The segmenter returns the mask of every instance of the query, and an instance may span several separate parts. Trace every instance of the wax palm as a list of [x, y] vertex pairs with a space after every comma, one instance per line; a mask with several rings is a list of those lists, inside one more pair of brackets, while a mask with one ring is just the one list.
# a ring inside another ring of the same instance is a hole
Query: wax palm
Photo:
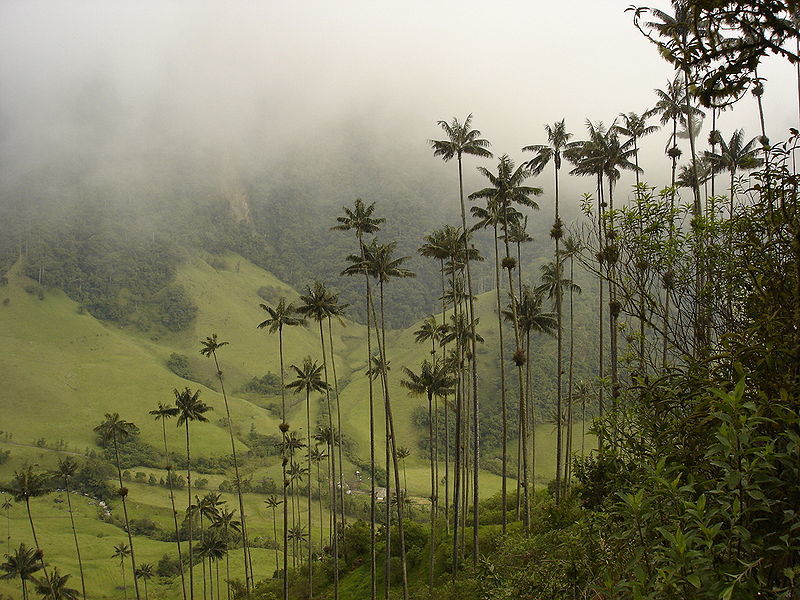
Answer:
[[[339, 224], [332, 229], [343, 231], [355, 231], [359, 249], [359, 266], [364, 266], [364, 234], [375, 234], [386, 219], [373, 217], [375, 203], [366, 206], [361, 199], [356, 199], [352, 210], [344, 207], [345, 215], [336, 218]], [[375, 428], [374, 394], [373, 378], [368, 378], [369, 415], [370, 427], [370, 481], [371, 492], [370, 501], [370, 599], [375, 600], [377, 588], [376, 570], [375, 493]], [[348, 275], [358, 275], [363, 273], [365, 282], [365, 308], [367, 332], [367, 368], [369, 368], [372, 355], [372, 334], [373, 322], [370, 308], [373, 306], [370, 278], [365, 269], [354, 269]], [[322, 510], [322, 501], [320, 492], [320, 513]], [[322, 528], [320, 534], [322, 540]]]
[[253, 582], [252, 563], [247, 532], [247, 523], [242, 491], [237, 452], [233, 430], [233, 424], [223, 378], [223, 374], [220, 368], [217, 353], [221, 348], [229, 344], [225, 341], [219, 341], [216, 332], [210, 336], [201, 341], [200, 353], [208, 358], [213, 358], [223, 397], [226, 413], [226, 418], [234, 468], [235, 484], [242, 526], [242, 545], [246, 591], [248, 593]]
[[[498, 224], [502, 227], [505, 252], [502, 264], [508, 275], [508, 289], [514, 308], [516, 304], [516, 297], [512, 272], [516, 262], [510, 255], [508, 232], [509, 224], [519, 218], [514, 204], [539, 209], [533, 197], [542, 194], [541, 188], [524, 185], [526, 180], [531, 176], [531, 171], [524, 164], [515, 168], [515, 163], [505, 154], [499, 161], [496, 175], [483, 167], [477, 169], [489, 180], [490, 186], [470, 194], [470, 199], [487, 199], [487, 217], [494, 226], [496, 240]], [[502, 436], [502, 481], [501, 486], [502, 508], [502, 531], [506, 531], [507, 517], [506, 513], [507, 499], [507, 441], [508, 437], [507, 416], [507, 405], [505, 395], [504, 357], [501, 356], [502, 381], [501, 386]], [[518, 319], [513, 320], [515, 340], [514, 360], [517, 367], [520, 399], [523, 393], [523, 367], [525, 360], [521, 342]], [[499, 266], [497, 243], [495, 243], [496, 267], [496, 286], [498, 321], [498, 330], [500, 334], [500, 347], [502, 350], [502, 320], [500, 316]], [[478, 497], [476, 493], [473, 505], [475, 513], [473, 517], [473, 526], [477, 528], [477, 517]], [[564, 137], [563, 123], [555, 128], [560, 130], [559, 137]], [[557, 154], [560, 165], [560, 145]], [[478, 410], [477, 405], [473, 410], [477, 414]], [[474, 468], [477, 477], [477, 464]]]
[[[569, 317], [570, 321], [569, 342], [568, 381], [567, 409], [568, 413], [567, 418], [568, 425], [567, 434], [567, 461], [566, 465], [567, 483], [569, 484], [571, 472], [571, 462], [568, 458], [572, 455], [573, 423], [573, 378], [574, 356], [574, 293], [581, 293], [581, 288], [574, 283], [574, 261], [583, 249], [580, 239], [571, 235], [566, 238], [564, 260], [569, 259], [570, 265], [569, 279], [575, 287], [569, 286]], [[642, 345], [640, 351], [642, 357], [644, 356], [643, 333], [643, 327], [644, 319], [639, 321], [642, 334]]]
[[[122, 498], [123, 514], [125, 519], [131, 565], [131, 571], [135, 572], [136, 568], [134, 544], [130, 527], [126, 501], [128, 490], [123, 484], [119, 453], [119, 444], [133, 436], [138, 430], [133, 423], [121, 419], [118, 413], [106, 413], [104, 422], [94, 428], [104, 441], [113, 443], [118, 476], [119, 487], [118, 494]], [[140, 598], [138, 583], [134, 579], [134, 589], [137, 600]]]
[[74, 519], [74, 516], [71, 504], [70, 483], [71, 479], [75, 476], [79, 466], [76, 460], [70, 456], [59, 460], [55, 475], [63, 481], [69, 511], [71, 526], [79, 567], [79, 571], [81, 582], [82, 595], [85, 600], [86, 596], [85, 580], [84, 576], [83, 567]]
[[42, 569], [43, 565], [41, 558], [41, 553], [35, 548], [29, 548], [25, 544], [21, 544], [15, 550], [13, 554], [10, 553], [5, 555], [5, 562], [0, 563], [0, 570], [4, 571], [0, 575], [0, 579], [6, 580], [20, 578], [23, 600], [28, 600], [27, 582], [33, 579], [33, 575], [37, 572]]
[[[127, 589], [125, 569], [125, 559], [130, 556], [130, 547], [126, 544], [122, 543], [114, 546], [114, 552], [110, 558], [119, 558], [122, 575], [123, 589], [125, 598], [127, 598]], [[135, 576], [133, 581], [136, 581]]]
[[[464, 232], [463, 243], [464, 256], [468, 259], [470, 247], [464, 200], [462, 159], [464, 154], [486, 158], [492, 158], [492, 153], [488, 150], [490, 143], [481, 137], [480, 131], [471, 129], [472, 114], [469, 114], [462, 124], [454, 117], [450, 123], [443, 121], [437, 122], [447, 136], [447, 140], [429, 140], [430, 144], [434, 150], [434, 156], [439, 156], [446, 162], [454, 158], [458, 159], [459, 195], [462, 231]], [[475, 511], [473, 515], [473, 564], [477, 565], [479, 552], [478, 535], [478, 507], [479, 453], [475, 451], [473, 465], [475, 477], [474, 498]], [[473, 342], [471, 349], [472, 393], [475, 410], [473, 412], [473, 436], [477, 440], [479, 427], [478, 410], [478, 363], [476, 349]], [[467, 299], [470, 322], [474, 322], [473, 289], [469, 260], [465, 260], [465, 270], [468, 294]], [[457, 555], [453, 555], [453, 579], [457, 574]]]
[[[308, 356], [304, 360], [302, 368], [295, 365], [289, 366], [295, 373], [297, 379], [287, 384], [287, 388], [294, 389], [296, 394], [305, 391], [306, 399], [307, 427], [307, 439], [306, 446], [311, 449], [311, 417], [310, 396], [312, 392], [320, 392], [327, 391], [329, 386], [322, 378], [323, 367], [319, 365]], [[310, 533], [312, 527], [312, 513], [311, 486], [310, 481], [307, 487], [307, 525]], [[310, 543], [308, 549], [309, 594], [313, 596], [313, 569], [311, 563], [311, 558], [312, 549]], [[311, 470], [311, 457], [309, 452], [307, 466], [309, 474]]]
[[165, 467], [167, 471], [167, 481], [170, 497], [175, 535], [175, 539], [178, 553], [178, 557], [183, 599], [186, 600], [186, 589], [179, 527], [175, 502], [172, 471], [172, 465], [169, 459], [169, 452], [167, 444], [166, 429], [166, 420], [177, 417], [180, 411], [177, 407], [159, 401], [156, 409], [149, 411], [156, 421], [161, 421], [162, 429], [162, 435], [164, 447], [164, 455]]
[[291, 303], [287, 303], [286, 298], [281, 297], [275, 307], [271, 307], [265, 304], [258, 305], [269, 315], [266, 319], [256, 326], [260, 329], [267, 329], [270, 334], [278, 332], [279, 342], [279, 351], [281, 375], [281, 395], [282, 399], [281, 410], [281, 420], [286, 421], [286, 412], [284, 386], [284, 374], [285, 372], [283, 360], [284, 355], [283, 348], [283, 331], [284, 327], [289, 327], [303, 325], [305, 324], [305, 319], [297, 316], [298, 312], [296, 307]]
[[438, 446], [437, 432], [434, 427], [434, 411], [433, 402], [434, 396], [445, 397], [454, 392], [456, 380], [449, 368], [441, 361], [434, 359], [432, 363], [426, 360], [421, 364], [420, 372], [416, 373], [405, 367], [403, 371], [407, 378], [400, 381], [401, 386], [406, 387], [413, 395], [425, 395], [428, 400], [429, 442], [429, 450], [431, 486], [430, 539], [429, 590], [432, 594], [433, 580], [435, 544], [435, 525], [438, 501], [438, 489], [435, 475], [436, 471], [435, 466], [437, 461], [436, 450]]
[[[264, 501], [267, 507], [272, 510], [273, 518], [273, 532], [276, 545], [278, 544], [277, 529], [277, 509], [283, 501], [278, 499], [277, 496], [271, 495]], [[275, 557], [275, 567], [276, 573], [279, 569], [278, 558], [278, 553], [276, 550]]]
[[316, 444], [311, 448], [309, 450], [309, 455], [311, 462], [315, 464], [316, 468], [318, 491], [318, 496], [319, 518], [320, 526], [319, 530], [320, 536], [320, 547], [324, 547], [324, 533], [322, 525], [324, 521], [323, 514], [323, 494], [322, 487], [321, 464], [330, 457], [323, 447]]
[[145, 600], [149, 599], [148, 598], [148, 591], [147, 582], [154, 576], [154, 572], [153, 565], [149, 563], [144, 563], [140, 565], [135, 574], [135, 577], [142, 580], [144, 582], [145, 594]]
[[[217, 515], [210, 527], [219, 532], [221, 538], [227, 542], [228, 546], [225, 553], [226, 565], [226, 586], [228, 599], [230, 599], [231, 586], [230, 583], [231, 579], [229, 557], [229, 550], [231, 543], [234, 539], [234, 533], [241, 533], [241, 521], [237, 520], [235, 511], [233, 511], [223, 508]], [[277, 551], [276, 553], [276, 566], [277, 564]]]
[[27, 513], [38, 557], [42, 562], [42, 567], [46, 576], [47, 570], [43, 558], [43, 552], [39, 543], [32, 515], [30, 504], [30, 499], [36, 497], [44, 495], [48, 492], [47, 479], [46, 474], [35, 472], [32, 466], [28, 465], [20, 470], [14, 472], [14, 476], [7, 490], [13, 497], [16, 502], [24, 501], [26, 506]]
[[521, 246], [523, 243], [534, 242], [533, 238], [527, 233], [528, 216], [526, 215], [519, 219], [515, 219], [509, 222], [506, 236], [509, 243], [516, 244], [517, 250], [517, 264], [519, 265], [518, 274], [518, 285], [520, 290], [522, 287], [522, 271]]
[[424, 320], [420, 326], [421, 327], [414, 332], [416, 343], [424, 343], [430, 341], [431, 343], [431, 355], [436, 355], [436, 345], [440, 332], [439, 326], [434, 317], [431, 315]]
[[214, 534], [205, 536], [196, 547], [197, 555], [204, 561], [209, 560], [209, 572], [211, 595], [212, 600], [214, 588], [213, 581], [213, 572], [215, 564], [216, 566], [217, 594], [219, 600], [219, 561], [227, 554], [228, 548], [227, 541], [215, 533]]
[[[211, 408], [198, 399], [201, 391], [197, 390], [193, 394], [187, 386], [183, 391], [173, 390], [176, 400], [176, 406], [179, 411], [177, 422], [177, 427], [184, 426], [187, 463], [187, 488], [188, 506], [192, 504], [191, 473], [190, 432], [190, 423], [194, 421], [201, 422], [207, 422], [208, 418], [204, 416]], [[191, 600], [194, 598], [193, 569], [194, 565], [193, 556], [193, 519], [189, 518], [188, 527], [190, 596]]]
[[759, 149], [757, 138], [753, 138], [745, 143], [743, 129], [736, 129], [727, 142], [718, 131], [712, 132], [715, 143], [720, 146], [719, 152], [705, 152], [704, 154], [711, 168], [712, 172], [717, 173], [728, 172], [730, 177], [729, 196], [729, 214], [733, 216], [735, 194], [734, 189], [735, 176], [738, 171], [749, 171], [760, 167], [764, 160], [756, 155]]

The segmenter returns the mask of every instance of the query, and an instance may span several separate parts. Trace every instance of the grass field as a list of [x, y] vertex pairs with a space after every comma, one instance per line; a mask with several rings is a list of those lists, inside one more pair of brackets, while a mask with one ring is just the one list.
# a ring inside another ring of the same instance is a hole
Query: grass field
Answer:
[[[10, 460], [0, 467], [0, 481], [8, 480], [15, 470], [28, 463], [51, 469], [65, 452], [82, 455], [95, 446], [94, 426], [110, 411], [139, 426], [143, 440], [161, 449], [161, 426], [146, 413], [160, 401], [174, 401], [172, 389], [187, 386], [201, 391], [201, 399], [213, 407], [209, 423], [192, 425], [192, 452], [195, 457], [230, 454], [223, 401], [212, 360], [200, 356], [200, 340], [213, 334], [230, 343], [218, 351], [240, 454], [247, 455], [247, 433], [278, 434], [278, 417], [268, 408], [281, 402], [279, 397], [261, 398], [239, 392], [252, 377], [279, 372], [278, 338], [255, 326], [266, 317], [259, 292], [273, 304], [282, 294], [295, 301], [298, 293], [243, 258], [230, 254], [224, 257], [227, 269], [214, 269], [196, 253], [180, 267], [178, 278], [198, 307], [197, 318], [189, 330], [176, 334], [159, 334], [107, 325], [80, 311], [75, 303], [58, 290], [47, 290], [42, 300], [24, 290], [33, 283], [13, 268], [0, 296], [9, 300], [0, 304], [0, 371], [4, 382], [0, 389], [0, 450], [11, 450]], [[424, 398], [410, 396], [399, 384], [403, 365], [418, 371], [418, 364], [429, 355], [429, 347], [414, 342], [415, 327], [387, 332], [387, 354], [391, 365], [390, 390], [399, 443], [411, 449], [405, 471], [409, 494], [424, 504], [429, 493], [428, 459], [416, 442], [428, 433], [413, 426], [411, 416], [416, 407], [428, 405]], [[369, 457], [368, 384], [363, 372], [366, 364], [365, 327], [346, 320], [333, 323], [335, 360], [340, 389], [343, 430], [363, 461]], [[124, 541], [125, 535], [117, 526], [98, 520], [96, 507], [83, 497], [75, 497], [81, 547], [86, 547], [87, 573], [95, 598], [121, 597], [119, 564], [110, 559], [114, 544]], [[66, 571], [77, 575], [68, 516], [56, 493], [32, 503], [49, 561]], [[129, 483], [132, 518], [147, 517], [166, 530], [171, 526], [171, 513], [165, 488]], [[316, 324], [288, 329], [284, 332], [285, 364], [301, 363], [306, 355], [320, 361], [319, 333]], [[555, 438], [552, 424], [537, 427], [537, 484], [546, 484], [554, 470]], [[272, 538], [272, 515], [264, 505], [264, 495], [246, 494], [252, 537]], [[490, 293], [481, 295], [477, 304], [487, 349], [496, 344], [494, 302]], [[165, 553], [174, 551], [174, 544], [136, 537], [138, 562], [156, 562]], [[246, 462], [244, 476], [282, 480], [278, 457]], [[288, 421], [302, 438], [306, 436], [304, 395], [288, 394]], [[22, 506], [14, 506], [9, 515], [12, 543], [31, 540], [29, 528]], [[187, 355], [195, 382], [179, 378], [165, 364], [172, 353]], [[259, 564], [256, 576], [272, 576], [276, 550], [255, 549]], [[481, 474], [482, 497], [499, 491], [500, 477], [485, 470]], [[183, 431], [168, 423], [168, 443], [173, 451], [184, 453]], [[150, 586], [151, 598], [175, 598], [177, 589], [153, 580]], [[383, 412], [376, 410], [377, 456], [383, 457]], [[233, 474], [196, 474], [208, 479], [211, 490]], [[483, 358], [479, 376], [495, 377], [493, 359]], [[316, 425], [324, 397], [312, 397], [312, 428]], [[21, 597], [14, 583], [0, 582], [0, 591], [14, 598]], [[344, 466], [348, 483], [358, 489], [354, 464]], [[144, 467], [131, 470], [162, 477], [166, 472]], [[580, 448], [580, 424], [576, 426], [576, 449]], [[233, 495], [223, 494], [229, 505], [237, 504]], [[587, 435], [586, 448], [592, 448], [595, 440]], [[515, 455], [516, 443], [510, 440], [510, 455]], [[232, 555], [232, 566], [241, 558]]]

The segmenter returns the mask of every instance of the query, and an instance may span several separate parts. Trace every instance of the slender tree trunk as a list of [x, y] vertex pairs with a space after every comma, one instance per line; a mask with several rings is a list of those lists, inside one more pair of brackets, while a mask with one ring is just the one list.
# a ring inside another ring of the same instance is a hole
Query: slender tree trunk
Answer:
[[[287, 435], [283, 430], [283, 449], [282, 464], [283, 486], [283, 571], [282, 575], [283, 591], [283, 600], [289, 600], [288, 561], [288, 513], [289, 509], [288, 494], [288, 490], [289, 482], [287, 478], [287, 471], [286, 467], [287, 461], [286, 455]], [[282, 427], [286, 427], [285, 420]], [[282, 395], [284, 387], [282, 384]], [[283, 378], [283, 370], [282, 372], [282, 380]]]
[[86, 600], [86, 594], [85, 581], [82, 562], [76, 529], [75, 526], [74, 516], [71, 504], [70, 491], [68, 479], [64, 477], [68, 509], [70, 516], [71, 525], [76, 551], [76, 555], [79, 565], [79, 572], [81, 581], [82, 595], [84, 600]]
[[51, 595], [55, 595], [52, 585], [52, 581], [49, 577], [41, 548], [39, 544], [37, 535], [32, 516], [30, 505], [30, 499], [26, 494], [25, 499], [27, 512], [35, 546], [37, 550], [37, 555], [42, 565], [42, 569], [51, 591]]
[[556, 499], [559, 500], [563, 494], [562, 472], [563, 466], [562, 443], [563, 443], [562, 382], [563, 359], [562, 344], [563, 340], [562, 321], [562, 301], [560, 248], [561, 224], [559, 210], [559, 183], [558, 154], [556, 154], [555, 167], [555, 222], [554, 227], [557, 231], [555, 237], [555, 273], [556, 285], [555, 289], [556, 299], [557, 331], [557, 383], [556, 396], [557, 412], [556, 416], [557, 436], [556, 467]]
[[123, 586], [124, 596], [125, 600], [127, 600], [128, 596], [127, 593], [127, 586], [125, 572], [124, 563], [124, 559], [125, 558], [121, 557], [121, 566], [122, 576]]
[[502, 319], [502, 309], [500, 289], [500, 267], [497, 224], [495, 221], [494, 229], [495, 273], [496, 302], [498, 325], [501, 387], [502, 446], [501, 489], [502, 533], [506, 534], [507, 522], [507, 411], [505, 365]]
[[528, 427], [529, 414], [533, 409], [530, 397], [530, 330], [526, 330], [526, 363], [525, 386], [524, 402], [520, 415], [522, 446], [523, 478], [524, 510], [523, 523], [526, 531], [530, 530], [530, 497], [532, 492], [535, 492], [535, 472], [531, 472], [529, 477], [529, 468], [528, 461], [529, 451], [527, 442], [529, 434]]
[[571, 476], [571, 460], [573, 441], [573, 377], [574, 355], [574, 292], [573, 288], [574, 282], [574, 256], [570, 256], [570, 282], [569, 305], [570, 323], [569, 342], [568, 383], [567, 414], [567, 442], [566, 461], [566, 484], [569, 488]]
[[[127, 494], [122, 494], [121, 496], [123, 508], [123, 512], [126, 525], [126, 530], [129, 541], [132, 573], [136, 574], [136, 567], [134, 546], [130, 526], [127, 508], [126, 499]], [[122, 479], [116, 435], [114, 435], [113, 439], [120, 489], [121, 491], [124, 487]], [[134, 588], [137, 600], [140, 598], [137, 579], [134, 576]], [[47, 573], [45, 569], [45, 577]], [[51, 593], [52, 591], [52, 584], [51, 586]]]
[[477, 441], [473, 456], [474, 485], [473, 490], [473, 550], [472, 554], [473, 564], [477, 566], [479, 551], [478, 525], [479, 521], [479, 465], [480, 461], [479, 434], [479, 404], [477, 383], [478, 375], [474, 309], [473, 302], [473, 291], [469, 255], [469, 237], [466, 222], [463, 187], [463, 179], [461, 155], [459, 152], [458, 159], [460, 204], [464, 237], [465, 257], [465, 268], [467, 280], [467, 288], [468, 320], [471, 329], [470, 336], [472, 396], [473, 404], [472, 438]]
[[[338, 463], [339, 506], [341, 512], [341, 534], [343, 546], [346, 554], [346, 521], [343, 464], [343, 452], [341, 439], [337, 447]], [[337, 427], [341, 438], [342, 430], [339, 391], [338, 384], [338, 380], [336, 372], [335, 360], [332, 331], [331, 317], [328, 315], [328, 333], [330, 345], [331, 358], [331, 362], [334, 384], [334, 391], [336, 398], [336, 407]]]
[[[309, 598], [313, 598], [313, 574], [312, 551], [312, 509], [311, 486], [311, 475], [312, 471], [311, 458], [311, 431], [310, 408], [310, 391], [307, 386], [306, 391], [307, 427], [307, 462], [308, 474], [307, 497], [307, 518], [309, 542], [308, 545], [308, 576]], [[322, 528], [322, 522], [320, 522], [320, 528]]]
[[240, 512], [241, 530], [243, 549], [243, 555], [245, 578], [245, 585], [247, 593], [249, 593], [253, 580], [252, 567], [247, 534], [246, 518], [238, 464], [237, 453], [234, 438], [233, 429], [228, 400], [224, 385], [222, 374], [215, 351], [211, 353], [214, 359], [215, 365], [223, 396], [225, 407], [236, 481], [236, 489]]
[[183, 559], [180, 542], [180, 534], [175, 503], [173, 484], [173, 478], [172, 465], [170, 464], [168, 450], [166, 434], [166, 421], [162, 416], [162, 432], [164, 444], [164, 453], [167, 472], [167, 481], [170, 495], [170, 499], [177, 547], [183, 600], [186, 600], [186, 589], [183, 563]]
[[[605, 264], [600, 263], [599, 268], [601, 273], [599, 279], [598, 331], [599, 335], [598, 364], [598, 374], [600, 382], [598, 393], [599, 415], [601, 419], [604, 415], [604, 373], [605, 369], [604, 356], [604, 325], [603, 321], [604, 303], [604, 279], [602, 273]], [[604, 246], [603, 223], [604, 211], [602, 175], [598, 175], [598, 246], [601, 250]], [[604, 441], [602, 433], [598, 437], [598, 448], [602, 451]]]
[[434, 415], [433, 404], [433, 394], [428, 392], [429, 430], [429, 448], [431, 475], [431, 496], [430, 519], [430, 540], [429, 577], [428, 585], [429, 589], [429, 596], [433, 599], [434, 558], [435, 554], [435, 533], [436, 505], [437, 501], [436, 492], [435, 455], [434, 427], [433, 420]]
[[[459, 374], [456, 392], [455, 421], [455, 438], [454, 442], [455, 448], [454, 466], [453, 473], [454, 478], [453, 495], [453, 531], [452, 572], [454, 582], [457, 576], [459, 559], [458, 538], [459, 528], [462, 467], [462, 427], [463, 373], [464, 350], [460, 340], [458, 344], [459, 368]], [[459, 306], [455, 305], [456, 323], [459, 317]]]
[[331, 474], [331, 510], [333, 518], [332, 522], [333, 552], [334, 588], [334, 600], [338, 600], [339, 596], [338, 535], [336, 491], [336, 481], [334, 463], [335, 459], [334, 450], [336, 433], [333, 428], [331, 408], [329, 382], [327, 370], [327, 358], [323, 331], [322, 320], [319, 320], [319, 326], [320, 340], [323, 357], [323, 369], [326, 392], [326, 400], [328, 415], [328, 424], [331, 436], [330, 464]]
[[190, 443], [189, 422], [187, 419], [184, 424], [185, 426], [185, 437], [187, 460], [187, 491], [189, 512], [187, 512], [188, 520], [188, 547], [190, 600], [194, 600], [193, 569], [194, 566], [192, 542], [193, 544], [193, 516], [191, 513], [191, 506], [192, 502], [191, 493], [191, 473], [190, 450]]

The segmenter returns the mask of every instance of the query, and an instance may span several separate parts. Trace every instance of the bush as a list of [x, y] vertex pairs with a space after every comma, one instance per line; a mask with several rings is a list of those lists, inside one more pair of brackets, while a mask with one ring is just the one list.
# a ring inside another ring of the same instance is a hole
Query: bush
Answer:
[[169, 370], [180, 377], [189, 380], [193, 379], [188, 356], [176, 353], [171, 353], [169, 358], [166, 364]]
[[278, 395], [281, 391], [281, 386], [280, 377], [271, 372], [269, 372], [261, 377], [253, 377], [245, 386], [244, 391], [269, 396]]
[[156, 572], [159, 577], [172, 577], [180, 574], [181, 570], [179, 560], [175, 557], [169, 554], [165, 553], [159, 560], [157, 564]]

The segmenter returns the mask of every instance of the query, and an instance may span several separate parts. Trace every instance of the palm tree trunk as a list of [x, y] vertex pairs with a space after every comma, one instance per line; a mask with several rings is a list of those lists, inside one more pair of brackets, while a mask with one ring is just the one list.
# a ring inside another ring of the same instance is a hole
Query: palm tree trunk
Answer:
[[185, 426], [185, 437], [187, 461], [187, 491], [189, 512], [187, 512], [188, 518], [188, 544], [190, 600], [194, 600], [193, 569], [194, 565], [193, 558], [193, 550], [192, 546], [193, 538], [193, 516], [191, 512], [192, 497], [191, 496], [191, 474], [190, 451], [190, 441], [189, 422], [187, 419], [184, 424]]
[[[454, 420], [455, 424], [455, 433], [454, 447], [455, 453], [453, 475], [454, 479], [453, 492], [453, 533], [452, 568], [453, 580], [456, 581], [459, 559], [458, 541], [460, 510], [462, 455], [462, 411], [463, 389], [464, 385], [463, 378], [463, 368], [464, 354], [463, 343], [458, 341], [459, 371], [456, 393], [456, 400]], [[456, 319], [459, 319], [460, 308], [458, 303], [455, 307]]]
[[186, 589], [182, 554], [180, 542], [180, 535], [174, 496], [172, 467], [169, 462], [167, 441], [166, 434], [166, 420], [162, 417], [162, 432], [164, 444], [164, 453], [167, 472], [167, 479], [170, 496], [177, 548], [182, 589], [183, 600], [186, 600]]
[[468, 231], [466, 223], [463, 187], [463, 179], [461, 155], [459, 152], [458, 159], [460, 204], [463, 230], [464, 234], [465, 260], [465, 268], [467, 280], [467, 287], [468, 321], [471, 327], [470, 348], [472, 357], [471, 364], [473, 412], [472, 429], [472, 436], [476, 443], [473, 459], [474, 482], [473, 493], [473, 551], [472, 555], [473, 565], [477, 565], [479, 552], [478, 524], [479, 520], [479, 470], [480, 454], [478, 442], [479, 438], [479, 404], [477, 383], [478, 379], [477, 356], [473, 299], [473, 291], [469, 255]]
[[553, 227], [557, 229], [555, 237], [555, 263], [557, 331], [557, 383], [556, 396], [557, 412], [556, 416], [557, 434], [556, 469], [556, 500], [560, 500], [563, 492], [562, 475], [563, 456], [562, 451], [562, 431], [563, 427], [562, 402], [562, 342], [563, 338], [562, 325], [562, 303], [560, 246], [561, 226], [559, 210], [559, 177], [558, 160], [554, 161], [555, 169], [555, 223]]
[[331, 510], [333, 518], [332, 522], [333, 552], [334, 590], [334, 600], [338, 600], [339, 596], [338, 537], [337, 511], [335, 474], [334, 459], [334, 451], [336, 433], [333, 428], [331, 409], [329, 382], [327, 370], [327, 358], [322, 323], [320, 319], [319, 326], [320, 340], [323, 358], [323, 367], [324, 379], [326, 386], [326, 401], [328, 416], [328, 424], [331, 435], [330, 467], [331, 471]]
[[[343, 547], [346, 553], [346, 524], [345, 501], [343, 470], [343, 454], [342, 444], [340, 439], [338, 446], [338, 474], [339, 496], [339, 507], [341, 511], [341, 532]], [[336, 372], [335, 360], [332, 331], [331, 317], [328, 315], [328, 335], [330, 344], [331, 362], [334, 384], [334, 391], [336, 398], [336, 408], [337, 426], [340, 438], [341, 438], [342, 432], [339, 389], [338, 386], [338, 380]]]
[[569, 342], [568, 379], [567, 418], [567, 439], [566, 462], [566, 486], [569, 487], [571, 476], [571, 459], [573, 443], [573, 377], [574, 353], [574, 256], [570, 256], [570, 276], [569, 311], [570, 319]]
[[530, 330], [526, 330], [526, 363], [525, 386], [524, 403], [520, 415], [522, 446], [523, 478], [524, 508], [524, 512], [523, 523], [526, 531], [530, 530], [530, 496], [532, 491], [535, 491], [535, 472], [531, 472], [529, 477], [529, 467], [528, 462], [529, 450], [527, 446], [527, 442], [529, 434], [528, 429], [529, 418], [528, 414], [533, 412], [533, 408], [530, 399]]
[[65, 476], [65, 485], [68, 508], [70, 516], [71, 525], [76, 551], [76, 555], [79, 565], [79, 571], [81, 582], [83, 600], [86, 600], [86, 591], [83, 567], [74, 519], [74, 516], [71, 504], [70, 492], [68, 480]]
[[37, 535], [32, 517], [32, 514], [30, 506], [30, 498], [26, 494], [25, 499], [27, 512], [32, 533], [38, 556], [41, 563], [45, 578], [48, 582], [52, 596], [55, 595], [52, 585], [52, 580], [48, 577], [47, 568], [43, 557], [43, 553], [39, 544]]
[[[123, 512], [126, 525], [126, 530], [129, 541], [132, 571], [135, 575], [136, 571], [135, 554], [133, 541], [131, 533], [126, 501], [127, 492], [121, 495], [123, 508]], [[113, 441], [120, 488], [121, 492], [124, 488], [121, 472], [116, 434], [114, 434]], [[138, 586], [138, 582], [134, 576], [134, 588], [137, 600], [139, 600], [140, 596]], [[45, 577], [47, 573], [45, 569]]]
[[430, 520], [430, 542], [429, 579], [428, 583], [429, 591], [429, 596], [433, 598], [434, 557], [435, 553], [435, 530], [436, 508], [436, 487], [434, 437], [433, 412], [433, 396], [430, 392], [428, 395], [429, 429], [429, 448], [431, 475], [431, 497]]
[[[601, 419], [604, 414], [604, 386], [603, 382], [605, 369], [604, 356], [604, 325], [603, 321], [604, 301], [604, 278], [602, 274], [603, 264], [600, 263], [598, 321], [599, 344], [598, 355], [598, 375], [600, 382], [598, 394], [599, 415]], [[604, 211], [602, 173], [598, 177], [598, 246], [601, 250], [604, 246], [604, 227], [603, 223]], [[602, 450], [604, 441], [602, 433], [598, 435], [598, 448]]]
[[502, 319], [502, 310], [500, 290], [500, 267], [497, 222], [494, 223], [495, 277], [496, 302], [498, 325], [501, 387], [502, 442], [501, 489], [502, 533], [506, 534], [507, 522], [507, 411], [505, 365]]
[[[306, 391], [307, 425], [307, 457], [308, 478], [307, 493], [307, 519], [309, 539], [308, 548], [308, 590], [309, 598], [313, 598], [313, 575], [312, 552], [312, 546], [311, 542], [312, 536], [312, 510], [311, 487], [311, 475], [312, 471], [311, 460], [311, 431], [310, 408], [310, 390], [307, 386]], [[320, 528], [322, 528], [322, 522], [320, 522]]]
[[[288, 513], [289, 509], [288, 494], [288, 489], [289, 483], [287, 477], [287, 471], [286, 469], [287, 459], [285, 455], [287, 443], [287, 434], [283, 430], [283, 449], [282, 464], [283, 486], [283, 571], [282, 575], [283, 591], [283, 600], [289, 600], [288, 571]], [[282, 429], [286, 427], [285, 422], [282, 425]]]
[[[385, 409], [391, 444], [391, 456], [398, 499], [397, 505], [398, 521], [398, 530], [400, 546], [400, 558], [404, 600], [409, 600], [409, 596], [403, 516], [403, 499], [400, 493], [400, 476], [398, 462], [397, 446], [388, 383], [386, 351], [385, 330], [384, 289], [382, 280], [380, 286], [381, 341], [380, 348], [382, 355], [382, 368], [385, 385]], [[388, 497], [386, 501], [390, 503]]]
[[225, 407], [233, 460], [236, 483], [236, 490], [239, 504], [243, 550], [243, 555], [245, 578], [245, 586], [248, 594], [253, 580], [252, 563], [249, 551], [246, 522], [246, 518], [242, 493], [241, 488], [241, 481], [238, 466], [238, 461], [228, 400], [224, 385], [223, 379], [216, 354], [216, 352], [212, 352], [223, 396]]
[[124, 595], [125, 600], [127, 600], [128, 595], [127, 594], [127, 586], [125, 574], [124, 563], [124, 557], [121, 557], [120, 561], [121, 563], [122, 578]]

